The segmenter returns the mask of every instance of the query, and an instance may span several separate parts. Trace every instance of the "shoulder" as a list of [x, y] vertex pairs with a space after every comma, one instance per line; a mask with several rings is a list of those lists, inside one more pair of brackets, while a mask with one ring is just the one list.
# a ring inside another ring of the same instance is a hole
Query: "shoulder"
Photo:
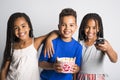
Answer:
[[34, 39], [33, 37], [34, 46], [37, 50], [38, 49], [42, 43], [42, 41], [43, 41], [41, 37], [35, 37]]
[[40, 41], [41, 39], [41, 37], [34, 37], [33, 40], [34, 38], [34, 42]]
[[34, 43], [41, 43], [45, 38], [45, 36], [41, 36], [37, 37], [34, 37]]
[[81, 47], [82, 49], [82, 47], [81, 43], [74, 39], [73, 40], [76, 47]]
[[57, 38], [51, 41], [54, 43], [58, 41], [60, 41], [60, 37]]

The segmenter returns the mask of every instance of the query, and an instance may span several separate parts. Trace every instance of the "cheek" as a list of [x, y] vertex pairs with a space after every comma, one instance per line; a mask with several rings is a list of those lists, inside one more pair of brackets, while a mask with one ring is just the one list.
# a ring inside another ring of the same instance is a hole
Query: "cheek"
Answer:
[[58, 29], [61, 35], [62, 31], [62, 30], [59, 26]]
[[76, 29], [74, 29], [73, 28], [72, 33], [75, 33], [76, 31]]
[[72, 30], [75, 31], [77, 30], [77, 27], [73, 27]]
[[15, 29], [14, 34], [17, 35], [18, 33], [17, 29], [16, 31]]
[[99, 29], [97, 29], [97, 32], [99, 32]]
[[61, 26], [60, 28], [59, 26], [59, 30], [62, 32], [64, 29], [65, 28]]
[[99, 32], [99, 27], [97, 25], [97, 32]]
[[93, 30], [95, 34], [98, 32], [98, 29], [96, 30], [97, 29]]
[[28, 28], [29, 32], [31, 30], [29, 26]]
[[88, 29], [85, 29], [84, 32], [86, 35], [88, 31]]
[[13, 34], [15, 37], [19, 37], [18, 32], [15, 31]]

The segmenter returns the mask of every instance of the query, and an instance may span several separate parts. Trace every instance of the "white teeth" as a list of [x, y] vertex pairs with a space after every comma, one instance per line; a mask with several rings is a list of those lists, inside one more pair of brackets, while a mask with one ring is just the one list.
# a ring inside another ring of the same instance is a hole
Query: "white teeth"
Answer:
[[89, 36], [92, 36], [92, 34], [89, 34]]
[[69, 34], [69, 32], [65, 32], [65, 34]]
[[68, 31], [63, 32], [66, 34], [67, 34], [71, 33]]
[[19, 36], [21, 37], [25, 35], [25, 33], [20, 33]]
[[93, 36], [93, 33], [88, 33], [88, 36]]

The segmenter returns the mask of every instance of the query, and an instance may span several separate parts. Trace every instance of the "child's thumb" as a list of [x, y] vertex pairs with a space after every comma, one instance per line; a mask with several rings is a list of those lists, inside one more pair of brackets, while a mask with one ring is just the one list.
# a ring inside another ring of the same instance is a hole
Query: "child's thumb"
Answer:
[[55, 61], [56, 63], [58, 60], [58, 56]]

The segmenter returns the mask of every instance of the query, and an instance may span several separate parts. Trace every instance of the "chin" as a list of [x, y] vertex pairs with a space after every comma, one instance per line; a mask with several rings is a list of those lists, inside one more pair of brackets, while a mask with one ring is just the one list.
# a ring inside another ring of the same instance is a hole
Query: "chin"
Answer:
[[88, 39], [94, 39], [94, 37], [88, 37]]

